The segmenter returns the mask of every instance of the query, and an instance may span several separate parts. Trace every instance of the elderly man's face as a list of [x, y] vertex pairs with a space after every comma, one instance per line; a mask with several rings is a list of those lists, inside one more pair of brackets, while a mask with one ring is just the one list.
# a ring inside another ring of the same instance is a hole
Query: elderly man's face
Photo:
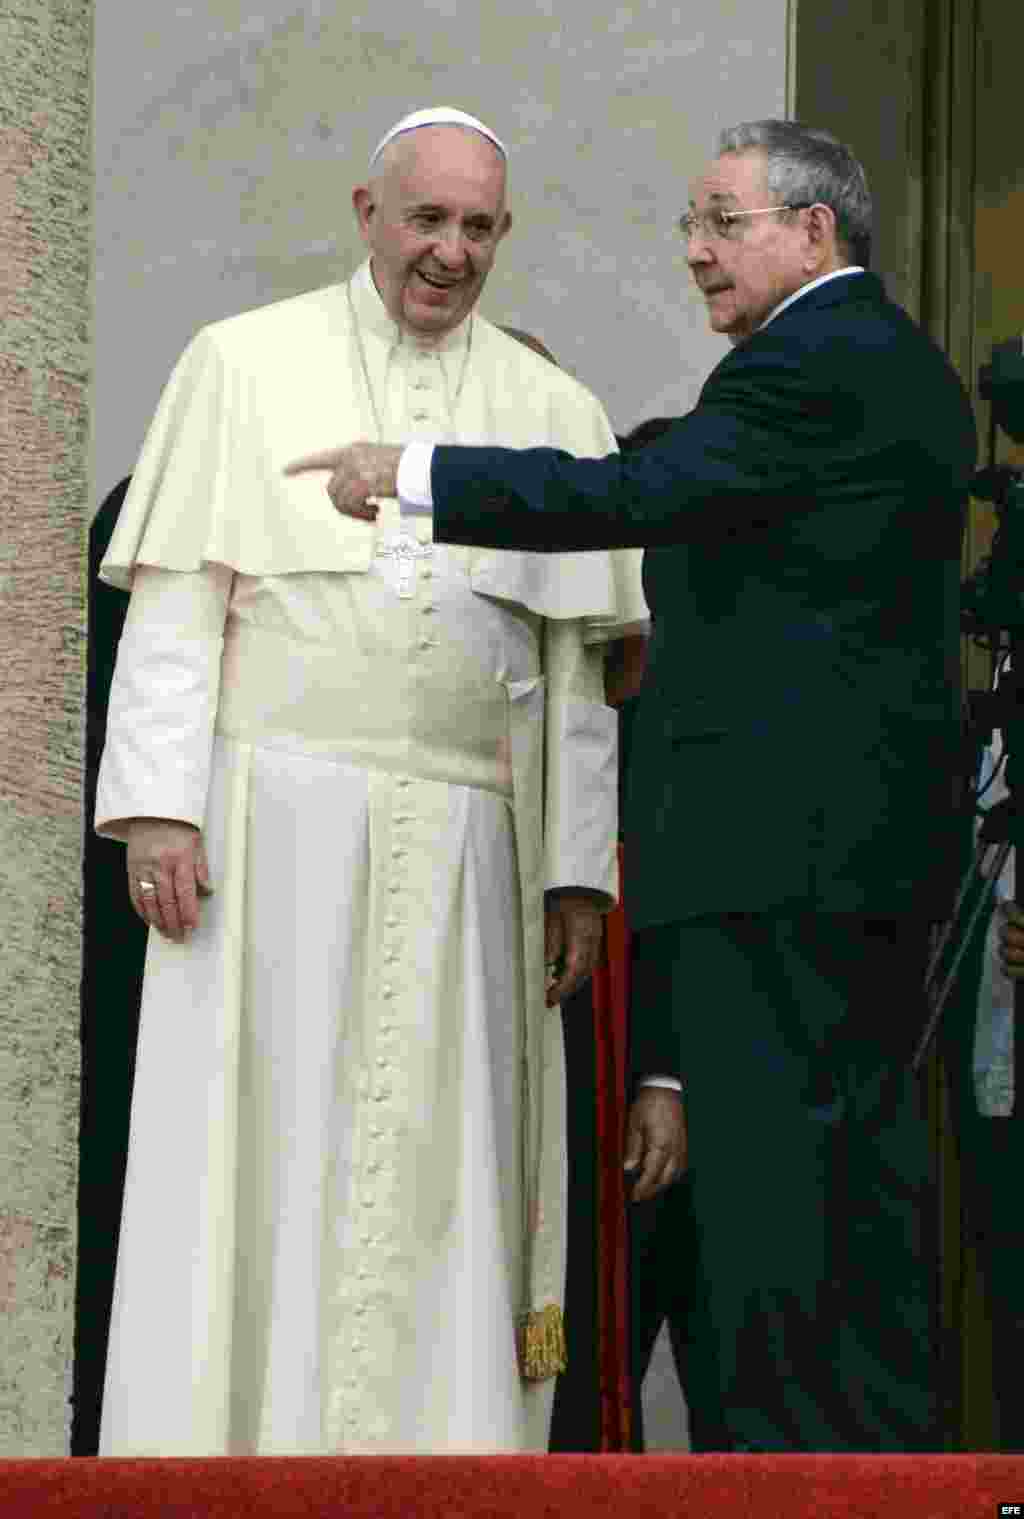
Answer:
[[357, 188], [352, 197], [364, 240], [371, 251], [371, 265], [377, 288], [392, 318], [409, 329], [424, 335], [441, 336], [462, 321], [478, 299], [494, 259], [497, 246], [511, 222], [505, 207], [505, 165], [499, 150], [477, 132], [449, 125], [416, 129], [387, 148], [380, 171], [370, 185]]
[[[708, 236], [702, 228], [692, 233], [687, 254], [691, 273], [705, 297], [712, 329], [726, 334], [734, 345], [750, 336], [775, 306], [825, 269], [822, 263], [824, 251], [809, 240], [803, 213], [788, 216], [760, 215], [732, 222], [727, 236]], [[766, 188], [764, 156], [758, 151], [720, 156], [693, 186], [692, 212], [758, 210], [778, 203]]]

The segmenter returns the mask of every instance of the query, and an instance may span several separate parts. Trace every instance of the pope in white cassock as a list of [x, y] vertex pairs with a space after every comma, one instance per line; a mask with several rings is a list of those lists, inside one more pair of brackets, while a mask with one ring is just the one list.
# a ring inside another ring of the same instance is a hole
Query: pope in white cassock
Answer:
[[131, 902], [151, 926], [101, 1438], [103, 1455], [546, 1449], [554, 1371], [561, 1365], [564, 1256], [564, 1081], [558, 1001], [593, 968], [603, 910], [616, 894], [616, 727], [601, 686], [604, 649], [645, 620], [637, 553], [536, 556], [431, 545], [429, 518], [403, 535], [396, 502], [384, 502], [375, 526], [336, 514], [315, 475], [285, 477], [283, 465], [334, 438], [542, 445], [600, 457], [615, 446], [601, 405], [575, 381], [477, 315], [474, 308], [506, 228], [505, 150], [485, 125], [448, 108], [407, 117], [383, 141], [353, 202], [371, 257], [349, 281], [207, 326], [190, 343], [170, 379], [144, 446], [102, 574], [132, 595], [111, 701], [95, 823], [126, 843]]

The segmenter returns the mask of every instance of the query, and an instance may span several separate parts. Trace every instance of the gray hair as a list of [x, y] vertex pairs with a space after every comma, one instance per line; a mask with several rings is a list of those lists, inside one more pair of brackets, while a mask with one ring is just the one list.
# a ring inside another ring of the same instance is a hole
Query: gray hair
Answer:
[[766, 183], [770, 194], [784, 204], [824, 204], [835, 212], [839, 247], [850, 262], [867, 266], [870, 260], [872, 229], [872, 202], [863, 167], [846, 146], [825, 130], [811, 128], [794, 121], [770, 119], [738, 124], [721, 132], [718, 144], [719, 155], [761, 152], [766, 160]]

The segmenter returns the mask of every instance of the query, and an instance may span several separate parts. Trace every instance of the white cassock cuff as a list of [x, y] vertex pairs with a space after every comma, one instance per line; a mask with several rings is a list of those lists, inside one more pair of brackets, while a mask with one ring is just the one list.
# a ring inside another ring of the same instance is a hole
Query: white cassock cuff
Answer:
[[616, 846], [618, 725], [616, 712], [601, 702], [564, 694], [559, 701], [557, 689], [548, 704], [545, 839], [547, 866], [546, 890], [582, 888], [603, 892], [609, 908], [617, 901], [618, 863]]
[[423, 442], [412, 442], [405, 447], [399, 461], [396, 484], [401, 516], [429, 516], [433, 509], [433, 500], [431, 486], [431, 468], [434, 444]]
[[203, 827], [218, 698], [224, 615], [232, 580], [231, 570], [212, 564], [199, 573], [179, 573], [147, 567], [138, 569], [125, 628], [119, 647], [110, 698], [106, 740], [98, 780], [95, 825], [98, 832], [114, 838], [124, 838], [123, 821], [133, 817], [167, 818]]

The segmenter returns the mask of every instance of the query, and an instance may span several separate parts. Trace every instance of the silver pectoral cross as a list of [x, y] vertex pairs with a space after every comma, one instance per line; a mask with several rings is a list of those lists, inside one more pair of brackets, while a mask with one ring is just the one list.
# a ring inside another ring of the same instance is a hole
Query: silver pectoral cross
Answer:
[[421, 543], [409, 533], [397, 533], [379, 543], [375, 556], [393, 564], [396, 572], [396, 593], [401, 600], [414, 598], [417, 575], [417, 559], [429, 557], [433, 548], [432, 543]]

